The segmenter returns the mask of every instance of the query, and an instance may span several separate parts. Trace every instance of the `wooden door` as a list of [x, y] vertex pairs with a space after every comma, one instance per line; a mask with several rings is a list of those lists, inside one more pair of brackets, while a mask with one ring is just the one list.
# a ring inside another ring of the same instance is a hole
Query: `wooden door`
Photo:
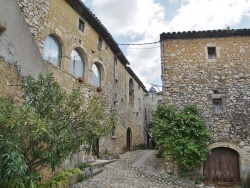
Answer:
[[238, 185], [240, 184], [239, 160], [239, 156], [237, 152], [231, 149], [227, 148], [219, 147], [221, 148], [216, 148], [212, 150], [212, 153], [207, 159], [204, 163], [203, 174], [205, 178], [205, 185], [219, 187], [228, 187]]

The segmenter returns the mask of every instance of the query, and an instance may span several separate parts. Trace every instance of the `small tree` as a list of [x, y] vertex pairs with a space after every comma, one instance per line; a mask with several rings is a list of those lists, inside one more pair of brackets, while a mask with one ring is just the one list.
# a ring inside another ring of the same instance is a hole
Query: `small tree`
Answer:
[[78, 89], [74, 89], [70, 92], [63, 91], [51, 74], [47, 76], [39, 75], [38, 81], [29, 76], [22, 82], [23, 99], [18, 104], [10, 97], [0, 99], [0, 176], [2, 182], [10, 182], [12, 187], [27, 187], [27, 181], [31, 186], [30, 181], [35, 174], [46, 165], [49, 165], [54, 172], [56, 167], [59, 167], [66, 158], [79, 151], [81, 145], [84, 145], [87, 150], [93, 143], [93, 139], [109, 134], [116, 121], [114, 112], [111, 110], [107, 113], [107, 106], [103, 101], [101, 96], [91, 95], [87, 95], [83, 93]]
[[158, 146], [161, 146], [164, 150], [164, 155], [173, 158], [173, 160], [177, 162], [179, 169], [179, 174], [182, 175], [200, 166], [210, 152], [210, 151], [207, 147], [208, 142], [211, 138], [210, 134], [204, 122], [200, 116], [198, 111], [194, 105], [189, 105], [185, 106], [182, 110], [178, 110], [175, 106], [171, 105], [160, 105], [157, 109], [153, 115], [152, 121], [153, 127], [151, 130], [154, 138]]

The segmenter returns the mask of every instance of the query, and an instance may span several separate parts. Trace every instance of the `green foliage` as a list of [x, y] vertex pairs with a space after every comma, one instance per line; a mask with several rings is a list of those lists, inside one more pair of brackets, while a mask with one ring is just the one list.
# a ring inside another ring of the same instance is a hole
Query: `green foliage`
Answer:
[[79, 164], [77, 167], [82, 170], [85, 168], [92, 166], [88, 163], [84, 162], [84, 163]]
[[74, 168], [68, 171], [64, 171], [55, 176], [51, 177], [48, 181], [42, 183], [38, 183], [37, 186], [39, 188], [56, 188], [60, 185], [64, 187], [68, 187], [69, 183], [69, 179], [74, 175], [79, 175], [81, 178], [83, 173], [79, 168]]
[[210, 152], [210, 151], [207, 147], [208, 142], [212, 138], [204, 122], [200, 116], [197, 108], [193, 105], [189, 105], [185, 106], [182, 110], [178, 110], [175, 106], [171, 105], [160, 105], [157, 109], [153, 115], [152, 122], [153, 127], [151, 131], [156, 142], [160, 146], [164, 149], [164, 155], [171, 157], [176, 161], [179, 167], [179, 175], [184, 174], [200, 166]]
[[0, 98], [0, 178], [0, 183], [7, 182], [13, 182], [17, 181], [21, 183], [26, 182], [25, 186], [20, 185], [11, 187], [33, 187], [33, 182], [40, 178], [35, 174], [46, 165], [50, 165], [53, 170], [61, 165], [62, 162], [71, 155], [79, 151], [81, 145], [84, 145], [84, 149], [87, 150], [95, 143], [96, 139], [111, 133], [111, 127], [116, 124], [116, 115], [112, 109], [108, 112], [107, 107], [101, 96], [85, 94], [78, 89], [73, 89], [67, 92], [63, 91], [51, 74], [47, 76], [39, 75], [38, 81], [29, 76], [22, 82], [23, 99], [17, 103], [10, 97], [4, 98]]

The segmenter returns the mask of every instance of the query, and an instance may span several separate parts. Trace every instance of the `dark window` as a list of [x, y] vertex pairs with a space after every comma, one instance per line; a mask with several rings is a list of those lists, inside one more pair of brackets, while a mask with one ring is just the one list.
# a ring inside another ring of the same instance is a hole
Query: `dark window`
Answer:
[[216, 98], [218, 99], [213, 99], [213, 107], [214, 113], [221, 113], [223, 111], [222, 98]]
[[84, 28], [85, 24], [83, 21], [84, 20], [79, 19], [78, 28], [80, 31], [84, 32]]
[[216, 59], [216, 47], [208, 47], [207, 49], [208, 55], [208, 59]]
[[103, 41], [99, 36], [98, 43], [98, 48], [101, 50], [102, 49]]

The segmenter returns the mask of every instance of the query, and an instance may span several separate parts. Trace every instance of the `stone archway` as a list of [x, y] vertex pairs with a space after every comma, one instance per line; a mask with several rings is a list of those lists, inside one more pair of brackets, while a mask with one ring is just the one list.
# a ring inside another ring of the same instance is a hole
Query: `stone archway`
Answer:
[[212, 155], [209, 155], [204, 163], [203, 168], [203, 174], [205, 178], [204, 183], [208, 186], [220, 187], [235, 186], [240, 185], [240, 179], [239, 160], [239, 156], [238, 152], [232, 149], [224, 147], [219, 147], [212, 149], [211, 154]]
[[132, 147], [132, 132], [131, 128], [129, 128], [127, 129], [126, 138], [126, 149], [127, 151], [131, 151]]

